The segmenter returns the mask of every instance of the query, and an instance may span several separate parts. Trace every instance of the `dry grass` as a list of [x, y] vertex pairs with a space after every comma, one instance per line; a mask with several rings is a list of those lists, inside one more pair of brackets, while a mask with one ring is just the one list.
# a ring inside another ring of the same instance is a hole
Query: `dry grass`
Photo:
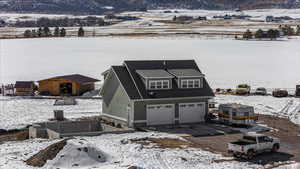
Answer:
[[29, 139], [29, 133], [28, 129], [26, 130], [18, 131], [10, 133], [3, 135], [0, 136], [0, 142], [13, 141], [21, 141]]
[[195, 147], [195, 145], [190, 142], [183, 140], [181, 140], [173, 138], [143, 138], [141, 139], [131, 140], [131, 142], [139, 144], [146, 146], [150, 146], [150, 144], [155, 144], [150, 148], [154, 147], [159, 148], [168, 148], [173, 149], [178, 148]]

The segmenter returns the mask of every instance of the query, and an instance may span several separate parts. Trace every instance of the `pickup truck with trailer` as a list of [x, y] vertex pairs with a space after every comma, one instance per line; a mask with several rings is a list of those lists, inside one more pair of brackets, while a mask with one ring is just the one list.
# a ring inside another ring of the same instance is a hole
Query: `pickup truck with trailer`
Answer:
[[250, 132], [245, 134], [242, 138], [237, 141], [229, 143], [228, 144], [228, 153], [232, 154], [236, 157], [241, 158], [251, 159], [257, 154], [268, 151], [275, 152], [279, 151], [280, 145], [280, 140], [277, 138], [264, 135], [253, 132]]

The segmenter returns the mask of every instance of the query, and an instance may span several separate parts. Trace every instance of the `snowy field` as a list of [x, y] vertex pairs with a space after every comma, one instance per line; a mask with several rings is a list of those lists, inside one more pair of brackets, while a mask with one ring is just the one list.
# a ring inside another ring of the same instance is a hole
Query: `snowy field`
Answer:
[[76, 118], [92, 116], [100, 115], [102, 103], [102, 100], [94, 99], [96, 100], [88, 100], [82, 99], [84, 100], [77, 99], [78, 104], [70, 106], [53, 106], [55, 99], [24, 99], [18, 98], [4, 97], [0, 96], [0, 129], [12, 129], [21, 128], [33, 123], [46, 121], [54, 117], [53, 110], [64, 110], [65, 118]]
[[0, 80], [4, 83], [13, 83], [18, 80], [32, 80], [36, 81], [47, 78], [59, 75], [78, 73], [96, 78], [101, 79], [101, 73], [106, 70], [112, 65], [120, 65], [125, 60], [154, 59], [195, 59], [198, 65], [203, 72], [213, 88], [233, 88], [240, 83], [248, 83], [254, 88], [262, 86], [269, 89], [278, 88], [286, 88], [295, 89], [295, 85], [300, 83], [300, 56], [299, 47], [300, 39], [293, 39], [286, 41], [239, 41], [227, 39], [209, 39], [209, 40], [193, 38], [65, 38], [61, 39], [55, 38], [45, 39], [24, 39], [0, 40], [0, 74]]
[[[0, 102], [1, 108], [0, 129], [13, 129], [25, 127], [33, 123], [46, 121], [53, 118], [53, 110], [64, 110], [66, 118], [77, 118], [91, 116], [95, 116], [100, 115], [101, 112], [102, 100], [83, 100], [77, 99], [79, 105], [71, 106], [53, 106], [54, 100], [50, 99], [21, 99], [6, 97], [0, 97]], [[271, 96], [242, 96], [220, 95], [216, 95], [215, 101], [221, 104], [224, 103], [239, 103], [254, 106], [256, 112], [260, 114], [274, 115], [279, 116], [285, 117], [289, 117], [291, 121], [295, 123], [300, 125], [300, 98], [275, 98]]]
[[[216, 37], [231, 38], [235, 35], [240, 34], [248, 29], [255, 31], [259, 29], [277, 29], [280, 24], [290, 24], [294, 26], [300, 23], [300, 9], [271, 9], [249, 10], [240, 12], [232, 11], [199, 10], [183, 10], [179, 9], [177, 10], [170, 10], [172, 13], [165, 13], [166, 10], [150, 10], [146, 12], [126, 12], [119, 14], [125, 16], [129, 15], [139, 17], [139, 20], [121, 22], [114, 25], [98, 27], [84, 27], [86, 37], [87, 36], [109, 36], [113, 35], [117, 36], [121, 34], [123, 35], [132, 36], [132, 34], [141, 34], [146, 35], [150, 33], [158, 36], [178, 36], [184, 34], [189, 37], [193, 35], [203, 37]], [[30, 20], [36, 20], [41, 17], [55, 18], [74, 17], [85, 17], [83, 16], [40, 14], [14, 14], [0, 13], [0, 18], [10, 23], [13, 23], [17, 21]], [[161, 21], [171, 21], [174, 16], [180, 16], [182, 15], [192, 16], [194, 17], [203, 16], [207, 17], [208, 21], [197, 21], [187, 24], [178, 24], [163, 22]], [[0, 29], [0, 36], [7, 37], [22, 36], [26, 28], [15, 28], [5, 27]], [[267, 15], [278, 16], [289, 16], [295, 20], [284, 21], [276, 23], [274, 22], [270, 23], [264, 22]], [[213, 16], [227, 15], [248, 15], [252, 17], [249, 19], [233, 19], [227, 20], [213, 18]], [[67, 36], [77, 36], [78, 27], [66, 27]], [[97, 16], [101, 18], [105, 16]]]

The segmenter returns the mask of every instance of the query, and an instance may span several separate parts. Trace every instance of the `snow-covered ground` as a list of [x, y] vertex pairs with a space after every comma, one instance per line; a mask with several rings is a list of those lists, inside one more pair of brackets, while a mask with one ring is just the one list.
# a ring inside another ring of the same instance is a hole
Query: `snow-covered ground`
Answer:
[[[106, 154], [106, 162], [95, 162], [93, 159], [93, 152], [89, 156], [82, 153], [76, 153], [77, 149], [73, 149], [79, 144], [68, 143], [55, 159], [48, 161], [44, 168], [50, 169], [55, 168], [67, 169], [68, 168], [78, 168], [113, 169], [126, 169], [132, 165], [147, 169], [171, 169], [175, 168], [186, 169], [231, 169], [262, 168], [262, 166], [243, 162], [231, 161], [225, 161], [231, 158], [225, 158], [220, 155], [194, 148], [178, 148], [174, 149], [146, 148], [139, 144], [122, 144], [121, 141], [133, 138], [142, 138], [146, 137], [159, 138], [180, 138], [176, 136], [163, 133], [153, 133], [148, 133], [113, 134], [109, 134], [95, 137], [82, 137], [78, 139], [86, 139], [81, 143], [89, 142], [88, 147], [94, 147], [97, 153]], [[39, 140], [30, 140], [22, 142], [9, 142], [0, 145], [0, 169], [9, 169], [13, 168], [18, 169], [30, 169], [35, 168], [26, 165], [23, 161], [47, 146], [54, 141], [47, 140], [43, 141]], [[71, 160], [62, 160], [59, 158], [68, 158], [71, 157]], [[224, 162], [213, 162], [219, 160], [224, 160]], [[88, 165], [87, 161], [94, 161]], [[71, 166], [76, 163], [80, 166]], [[73, 154], [68, 153], [73, 151]]]
[[[174, 14], [177, 15], [200, 16], [205, 16], [209, 18], [212, 18], [213, 16], [220, 15], [226, 15], [224, 14], [233, 15], [238, 15], [242, 14], [247, 15], [264, 20], [266, 16], [270, 15], [275, 16], [289, 16], [295, 19], [300, 17], [300, 9], [263, 9], [249, 10], [245, 10], [241, 12], [232, 11], [228, 10], [197, 10], [177, 9], [167, 9], [163, 10], [149, 10], [146, 12], [125, 12], [120, 14], [123, 15], [131, 15], [138, 16], [144, 18], [168, 18], [168, 19], [174, 16]], [[25, 20], [35, 20], [41, 17], [55, 18], [59, 18], [70, 17], [68, 18], [77, 17], [85, 17], [88, 15], [84, 16], [85, 15], [79, 16], [70, 15], [46, 14], [37, 14], [27, 13], [29, 14], [23, 13], [0, 13], [0, 19], [2, 19], [8, 22], [14, 22], [18, 20], [20, 21]], [[92, 15], [94, 16], [103, 17], [103, 15]], [[171, 13], [164, 13], [164, 11], [171, 11]], [[173, 12], [176, 11], [176, 13]]]
[[[82, 100], [78, 99], [78, 105], [72, 106], [53, 106], [54, 100], [50, 99], [24, 99], [8, 97], [0, 97], [0, 104], [1, 108], [0, 117], [0, 129], [11, 129], [20, 128], [24, 127], [33, 123], [46, 121], [53, 118], [53, 110], [64, 110], [66, 118], [77, 118], [91, 116], [95, 116], [100, 115], [101, 111], [102, 100]], [[300, 98], [275, 98], [271, 96], [242, 96], [220, 95], [215, 96], [215, 101], [221, 104], [224, 103], [239, 103], [254, 106], [256, 112], [260, 114], [274, 115], [278, 116], [289, 117], [291, 121], [295, 123], [300, 125]]]
[[40, 39], [22, 39], [0, 40], [0, 82], [7, 83], [13, 83], [18, 80], [32, 80], [36, 81], [47, 78], [60, 75], [77, 73], [101, 79], [101, 73], [108, 69], [112, 65], [120, 65], [125, 60], [152, 59], [195, 59], [198, 65], [210, 83], [213, 88], [232, 88], [241, 83], [248, 83], [254, 88], [263, 86], [270, 89], [277, 88], [288, 88], [295, 89], [295, 85], [300, 83], [300, 74], [298, 73], [300, 69], [300, 56], [299, 47], [300, 39], [293, 39], [286, 41], [241, 41], [226, 39], [209, 39], [209, 40], [193, 38], [51, 38], [47, 39], [42, 38]]
[[46, 121], [54, 117], [53, 110], [64, 110], [65, 118], [76, 118], [100, 115], [102, 103], [102, 100], [94, 99], [95, 100], [77, 99], [78, 104], [70, 106], [53, 106], [55, 99], [26, 99], [11, 97], [4, 97], [0, 96], [0, 129], [10, 129], [21, 128], [33, 123]]
[[[122, 22], [114, 25], [97, 27], [84, 27], [86, 36], [106, 36], [123, 34], [127, 35], [134, 34], [145, 34], [149, 33], [161, 36], [166, 36], [170, 35], [174, 36], [178, 36], [178, 33], [187, 35], [184, 36], [189, 36], [189, 34], [197, 34], [198, 36], [221, 37], [227, 38], [232, 37], [237, 34], [240, 34], [248, 29], [255, 31], [259, 29], [275, 29], [281, 24], [290, 24], [295, 25], [300, 24], [300, 9], [271, 9], [249, 10], [240, 12], [232, 11], [197, 10], [182, 10], [170, 10], [172, 13], [165, 13], [166, 10], [151, 10], [147, 12], [124, 12], [119, 15], [128, 15], [140, 17], [140, 20]], [[13, 23], [17, 21], [28, 20], [35, 20], [41, 17], [57, 18], [68, 17], [85, 17], [83, 16], [40, 14], [14, 14], [0, 13], [0, 18], [8, 22]], [[206, 21], [196, 21], [189, 24], [177, 24], [162, 22], [161, 21], [171, 20], [175, 16], [179, 16], [182, 15], [186, 15], [195, 17], [200, 16], [205, 16], [209, 19]], [[0, 29], [0, 36], [11, 37], [18, 36], [22, 36], [26, 28], [11, 28], [5, 27]], [[270, 23], [264, 22], [267, 15], [278, 16], [290, 16], [296, 20], [283, 21], [279, 23]], [[249, 19], [239, 20], [234, 19], [232, 20], [214, 19], [213, 16], [224, 15], [226, 14], [231, 15], [246, 15], [253, 16]], [[77, 36], [78, 27], [67, 27], [67, 36]], [[102, 15], [97, 17], [103, 17]]]

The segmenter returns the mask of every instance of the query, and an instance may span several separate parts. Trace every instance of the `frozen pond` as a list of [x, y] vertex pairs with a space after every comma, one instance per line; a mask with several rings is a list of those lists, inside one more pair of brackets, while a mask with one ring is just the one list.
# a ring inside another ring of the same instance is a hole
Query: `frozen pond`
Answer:
[[79, 73], [97, 78], [101, 78], [101, 73], [111, 66], [120, 64], [127, 59], [195, 59], [211, 84], [213, 88], [224, 87], [234, 87], [239, 83], [247, 82], [253, 86], [264, 86], [268, 88], [274, 88], [278, 87], [287, 88], [294, 88], [297, 83], [300, 83], [300, 40], [278, 41], [269, 42], [267, 41], [237, 41], [228, 39], [224, 40], [218, 39], [219, 40], [210, 39], [210, 40], [191, 38], [88, 38], [62, 38], [60, 39], [53, 38], [49, 39], [30, 39], [0, 40], [1, 74], [1, 79], [4, 83], [13, 82], [17, 80], [39, 80], [53, 76], [75, 73]]

